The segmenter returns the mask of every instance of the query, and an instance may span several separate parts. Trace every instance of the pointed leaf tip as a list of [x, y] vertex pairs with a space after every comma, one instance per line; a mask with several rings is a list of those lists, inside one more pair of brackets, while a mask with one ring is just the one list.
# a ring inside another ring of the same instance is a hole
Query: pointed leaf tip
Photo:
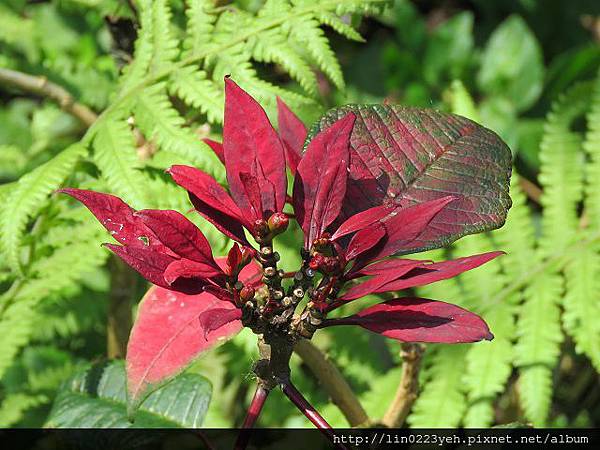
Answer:
[[274, 195], [264, 195], [261, 199], [263, 212], [281, 212], [285, 203], [287, 184], [287, 178], [285, 170], [285, 154], [283, 145], [263, 109], [253, 98], [230, 79], [225, 79], [225, 107], [223, 133], [223, 146], [228, 183], [233, 198], [241, 210], [252, 219], [266, 219], [266, 217], [256, 217], [254, 212], [244, 184], [240, 177], [241, 173], [250, 171], [251, 176], [256, 180], [261, 192], [272, 191]]
[[298, 221], [305, 235], [305, 246], [309, 247], [315, 239], [321, 235], [326, 229], [338, 216], [342, 208], [342, 204], [346, 191], [346, 184], [350, 162], [349, 151], [350, 137], [356, 118], [354, 113], [350, 113], [316, 136], [309, 144], [303, 157], [298, 166], [294, 182], [293, 199], [294, 209]]

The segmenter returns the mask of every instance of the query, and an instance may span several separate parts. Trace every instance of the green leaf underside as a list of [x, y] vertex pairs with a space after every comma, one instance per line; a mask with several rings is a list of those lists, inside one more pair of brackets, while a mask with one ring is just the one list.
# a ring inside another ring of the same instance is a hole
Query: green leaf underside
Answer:
[[151, 394], [134, 414], [132, 423], [127, 417], [125, 369], [122, 360], [97, 365], [77, 373], [64, 385], [58, 395], [46, 426], [66, 428], [170, 428], [174, 427], [193, 428], [200, 427], [207, 411], [212, 392], [211, 383], [201, 375], [190, 373], [183, 374]]

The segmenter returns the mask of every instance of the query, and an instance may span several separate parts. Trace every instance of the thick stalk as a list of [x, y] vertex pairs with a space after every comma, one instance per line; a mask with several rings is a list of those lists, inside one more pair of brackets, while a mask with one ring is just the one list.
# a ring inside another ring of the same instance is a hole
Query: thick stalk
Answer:
[[413, 343], [403, 343], [401, 353], [403, 363], [400, 383], [398, 387], [394, 398], [383, 418], [381, 423], [390, 428], [398, 428], [402, 426], [412, 407], [417, 398], [419, 389], [418, 378], [424, 348], [421, 344]]
[[338, 369], [316, 345], [306, 339], [302, 339], [295, 344], [294, 350], [313, 373], [318, 380], [329, 395], [334, 404], [341, 410], [351, 427], [364, 426], [369, 422], [368, 416], [352, 389]]

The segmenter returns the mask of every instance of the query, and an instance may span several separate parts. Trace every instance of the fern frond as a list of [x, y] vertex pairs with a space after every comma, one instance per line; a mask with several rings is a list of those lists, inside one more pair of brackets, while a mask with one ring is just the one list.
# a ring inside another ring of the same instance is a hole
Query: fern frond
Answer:
[[573, 337], [576, 345], [576, 351], [587, 355], [596, 369], [600, 372], [600, 323], [598, 319], [600, 315], [600, 304], [599, 300], [600, 286], [600, 246], [597, 244], [582, 246], [565, 267], [566, 291], [562, 304], [564, 308], [562, 319], [565, 330]]
[[102, 175], [111, 191], [135, 208], [147, 207], [149, 203], [147, 195], [147, 180], [139, 170], [140, 162], [138, 158], [132, 133], [124, 119], [106, 119], [98, 129], [93, 143], [94, 153], [94, 160], [100, 170]]
[[187, 51], [186, 56], [202, 53], [207, 48], [207, 44], [210, 40], [216, 18], [214, 11], [214, 3], [210, 0], [195, 0], [188, 3], [186, 11], [187, 19], [187, 34], [184, 43], [184, 47]]
[[151, 74], [157, 72], [173, 62], [179, 53], [178, 48], [178, 41], [174, 36], [171, 22], [172, 14], [167, 0], [155, 0], [151, 2], [153, 38], [153, 53], [149, 69]]
[[76, 144], [63, 151], [52, 159], [21, 178], [6, 199], [0, 214], [0, 240], [2, 249], [11, 268], [18, 273], [22, 273], [22, 264], [20, 256], [21, 250], [21, 242], [24, 230], [28, 220], [37, 212], [44, 199], [54, 190], [58, 188], [62, 182], [69, 174], [80, 158], [84, 156], [87, 150], [83, 146]]
[[[0, 316], [0, 336], [4, 336], [0, 342], [0, 379], [6, 370], [11, 364], [18, 352], [29, 340], [32, 333], [36, 315], [34, 308], [39, 299], [30, 297], [18, 301], [14, 301], [3, 308], [2, 314]], [[4, 305], [7, 301], [6, 296], [0, 296], [0, 305]]]
[[9, 427], [20, 421], [23, 417], [25, 412], [30, 409], [42, 405], [50, 400], [45, 395], [39, 394], [17, 393], [7, 395], [0, 405], [0, 427]]
[[480, 122], [480, 116], [472, 97], [464, 85], [461, 80], [453, 80], [448, 91], [448, 101], [452, 112], [470, 119], [477, 122]]
[[525, 302], [520, 308], [517, 326], [517, 343], [515, 348], [516, 364], [519, 368], [519, 378], [518, 385], [520, 401], [524, 409], [526, 417], [537, 426], [543, 426], [546, 422], [549, 412], [552, 395], [552, 373], [560, 352], [560, 344], [562, 340], [562, 331], [560, 325], [560, 312], [558, 304], [563, 290], [561, 275], [550, 269], [538, 275], [525, 290]]
[[327, 12], [317, 13], [317, 18], [321, 23], [329, 26], [339, 34], [351, 40], [358, 42], [365, 42], [365, 39], [361, 36], [359, 32], [350, 25], [345, 22], [337, 16], [331, 13]]
[[320, 27], [320, 23], [314, 17], [308, 17], [303, 20], [296, 20], [290, 32], [290, 37], [296, 44], [300, 46], [304, 44], [308, 53], [313, 60], [317, 63], [319, 67], [339, 89], [345, 89], [345, 84], [340, 65], [325, 36], [323, 31]]
[[591, 229], [598, 229], [600, 226], [600, 129], [600, 72], [595, 81], [593, 94], [591, 98], [591, 106], [586, 119], [588, 128], [583, 145], [586, 155], [589, 160], [585, 166], [586, 172], [585, 200], [584, 203], [586, 214], [589, 221], [589, 225]]
[[132, 63], [124, 68], [120, 83], [121, 90], [126, 92], [143, 81], [149, 69], [153, 56], [153, 50], [154, 36], [155, 32], [153, 19], [152, 0], [143, 0], [138, 3], [138, 10], [140, 26], [135, 44], [134, 57]]
[[176, 95], [180, 98], [188, 105], [199, 110], [207, 116], [209, 122], [218, 123], [222, 123], [223, 119], [223, 111], [224, 99], [223, 88], [214, 81], [208, 78], [206, 72], [199, 70], [194, 66], [186, 66], [171, 76], [171, 82], [169, 86], [170, 92]]
[[506, 255], [499, 258], [499, 262], [502, 266], [503, 271], [507, 276], [507, 280], [514, 280], [531, 269], [531, 256], [535, 251], [536, 236], [533, 222], [530, 210], [527, 205], [527, 200], [519, 184], [519, 175], [513, 172], [510, 185], [510, 193], [512, 201], [512, 206], [509, 211], [505, 225], [492, 233], [492, 238], [496, 242], [497, 248], [506, 252]]
[[540, 158], [541, 162], [539, 180], [543, 190], [541, 201], [543, 207], [543, 224], [540, 245], [549, 254], [568, 245], [571, 241], [578, 226], [577, 206], [582, 197], [583, 179], [583, 159], [581, 155], [582, 137], [570, 128], [574, 120], [580, 117], [585, 113], [589, 103], [590, 89], [590, 84], [580, 84], [571, 89], [554, 103], [551, 111], [548, 115], [544, 129], [544, 134], [540, 147]]
[[161, 83], [143, 91], [135, 103], [134, 112], [136, 123], [147, 138], [152, 139], [159, 147], [193, 160], [203, 170], [221, 180], [223, 171], [221, 163], [211, 150], [188, 128], [184, 127], [184, 120], [173, 107], [164, 91], [165, 84]]
[[450, 428], [458, 426], [463, 416], [467, 406], [464, 390], [463, 380], [465, 360], [468, 348], [464, 345], [450, 345], [440, 349], [433, 356], [430, 367], [426, 368], [424, 377], [426, 382], [413, 407], [412, 412], [408, 418], [410, 425], [415, 428]]

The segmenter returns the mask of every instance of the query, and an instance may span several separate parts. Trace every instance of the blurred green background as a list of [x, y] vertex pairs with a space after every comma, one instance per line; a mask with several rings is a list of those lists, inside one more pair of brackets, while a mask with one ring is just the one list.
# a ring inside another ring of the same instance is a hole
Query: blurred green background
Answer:
[[[466, 115], [499, 133], [514, 153], [513, 208], [507, 227], [492, 235], [465, 239], [450, 250], [452, 255], [501, 248], [514, 258], [440, 286], [419, 292], [473, 308], [489, 320], [497, 340], [468, 347], [429, 346], [422, 371], [422, 393], [407, 423], [413, 426], [486, 426], [510, 423], [586, 427], [600, 426], [600, 294], [595, 280], [600, 264], [596, 234], [597, 160], [600, 156], [600, 6], [597, 0], [397, 1], [381, 12], [359, 10], [341, 15], [340, 23], [317, 25], [333, 51], [322, 61], [317, 56], [322, 48], [305, 57], [315, 83], [299, 62], [276, 52], [277, 39], [253, 44], [249, 80], [263, 80], [271, 85], [247, 82], [272, 106], [275, 94], [282, 95], [308, 124], [327, 109], [340, 104], [386, 102], [447, 110]], [[48, 97], [0, 79], [0, 229], [4, 231], [0, 272], [0, 426], [35, 427], [52, 423], [51, 411], [58, 393], [70, 388], [66, 381], [91, 363], [122, 355], [118, 335], [147, 287], [139, 277], [125, 272], [97, 246], [107, 238], [89, 222], [91, 216], [50, 194], [58, 183], [108, 189], [121, 194], [129, 189], [112, 180], [106, 159], [84, 156], [55, 181], [39, 168], [85, 137], [88, 126]], [[131, 62], [141, 16], [139, 3], [111, 0], [3, 1], [0, 5], [0, 67], [44, 78], [64, 88], [79, 102], [100, 115], [128, 85], [119, 72]], [[373, 419], [382, 416], [400, 378], [399, 344], [350, 327], [318, 333], [314, 341], [332, 357]], [[207, 377], [214, 389], [204, 426], [225, 427], [241, 423], [252, 389], [251, 364], [257, 357], [254, 335], [247, 330], [198, 361], [190, 371]], [[186, 199], [164, 180], [160, 170], [182, 159], [198, 166], [209, 157], [192, 158], [151, 127], [134, 107], [140, 130], [129, 145], [152, 155], [131, 172], [148, 180], [151, 205], [187, 210]], [[174, 120], [171, 139], [198, 140], [198, 136], [220, 136], [219, 84], [215, 80], [216, 107], [208, 107], [210, 94], [192, 102], [180, 89], [166, 97], [181, 120]], [[348, 425], [308, 367], [294, 356], [292, 368], [296, 384], [335, 427]], [[309, 426], [308, 422], [278, 393], [271, 396], [260, 420], [261, 426]], [[255, 18], [265, 4], [257, 0], [211, 3], [218, 15], [231, 8]], [[171, 1], [174, 41], [184, 41], [187, 2]], [[206, 59], [202, 69], [220, 81], [220, 71], [237, 70]], [[298, 257], [290, 240], [278, 248], [292, 269]], [[227, 245], [208, 231], [219, 253]], [[355, 36], [346, 27], [354, 26], [365, 42], [347, 39]], [[49, 182], [40, 189], [31, 183], [34, 178]], [[125, 295], [120, 307], [114, 300]]]

